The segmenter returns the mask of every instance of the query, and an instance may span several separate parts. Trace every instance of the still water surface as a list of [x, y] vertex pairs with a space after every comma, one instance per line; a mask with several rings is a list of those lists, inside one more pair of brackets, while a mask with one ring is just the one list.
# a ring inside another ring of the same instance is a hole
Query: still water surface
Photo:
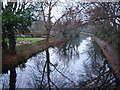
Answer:
[[[69, 49], [69, 51], [67, 48], [63, 49], [59, 48], [60, 47], [49, 48], [50, 56], [50, 60], [51, 64], [50, 69], [50, 76], [51, 80], [56, 86], [61, 87], [73, 87], [73, 84], [78, 85], [80, 84], [80, 81], [86, 81], [84, 80], [88, 78], [85, 78], [86, 74], [85, 69], [85, 63], [89, 64], [91, 60], [90, 56], [88, 52], [93, 48], [90, 47], [93, 47], [92, 41], [91, 37], [87, 37], [87, 38], [80, 41], [78, 46], [74, 46], [74, 49], [72, 46], [68, 45], [65, 46], [70, 48]], [[40, 83], [42, 76], [43, 69], [46, 59], [46, 57], [45, 52], [41, 52], [31, 58], [24, 64], [22, 64], [16, 68], [17, 77], [16, 78], [16, 88], [37, 88], [39, 85], [40, 87]], [[9, 86], [9, 81], [10, 71], [7, 72], [9, 73], [2, 75], [2, 81], [4, 88], [8, 88]], [[47, 78], [45, 78], [43, 83], [46, 84], [47, 80]], [[102, 59], [100, 62], [101, 63], [103, 63]], [[53, 64], [54, 66], [54, 67], [52, 66]], [[46, 77], [46, 74], [45, 75]]]

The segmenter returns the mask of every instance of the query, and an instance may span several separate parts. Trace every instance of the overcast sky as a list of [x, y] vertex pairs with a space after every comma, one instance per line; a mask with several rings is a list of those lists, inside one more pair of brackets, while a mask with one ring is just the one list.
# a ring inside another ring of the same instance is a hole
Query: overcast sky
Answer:
[[[65, 5], [66, 7], [69, 3], [70, 6], [70, 3], [74, 3], [75, 5], [75, 2], [85, 2], [90, 1], [88, 2], [95, 1], [120, 1], [118, 0], [59, 0], [60, 2], [56, 5], [58, 6], [56, 6], [52, 9], [52, 13], [51, 13], [53, 17], [52, 20], [52, 22], [54, 22], [60, 17], [61, 17], [62, 14], [63, 16], [63, 12], [65, 9]], [[37, 1], [35, 2], [42, 1], [48, 1], [46, 0], [1, 0], [5, 3], [3, 3], [4, 6], [7, 5], [7, 1], [19, 1], [17, 2], [26, 1]], [[55, 1], [57, 0], [52, 0], [54, 1]], [[47, 0], [50, 1], [51, 1], [51, 0]]]
[[[65, 8], [71, 6], [71, 5], [73, 2], [75, 6], [75, 1], [79, 1], [77, 0], [60, 0], [60, 2], [58, 2], [56, 6], [52, 8], [51, 16], [54, 17], [50, 20], [53, 22], [54, 22], [63, 15], [63, 13], [65, 10]], [[7, 0], [3, 0], [4, 3], [3, 4], [4, 6], [7, 5]], [[48, 13], [48, 9], [47, 8], [45, 12], [46, 12], [47, 15]], [[18, 2], [22, 0], [17, 0]], [[35, 0], [37, 1], [39, 0]], [[52, 0], [54, 1], [56, 0]]]

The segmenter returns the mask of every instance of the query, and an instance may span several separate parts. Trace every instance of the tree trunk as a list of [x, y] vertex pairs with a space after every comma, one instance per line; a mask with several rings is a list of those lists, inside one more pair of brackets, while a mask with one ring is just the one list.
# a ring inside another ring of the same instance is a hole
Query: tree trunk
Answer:
[[[52, 3], [50, 2], [50, 5], [49, 5], [48, 20], [47, 20], [47, 23], [45, 19], [45, 13], [44, 13], [44, 10], [42, 6], [42, 10], [43, 10], [43, 18], [45, 23], [45, 28], [46, 28], [47, 32], [46, 32], [47, 38], [46, 38], [46, 46], [49, 47], [49, 37], [50, 37], [50, 31], [52, 27], [52, 24], [51, 24], [51, 10], [52, 10], [52, 8], [51, 5]], [[46, 50], [45, 52], [46, 52], [46, 65], [45, 66], [47, 68], [47, 79], [48, 79], [48, 82], [47, 83], [48, 83], [48, 90], [51, 90], [51, 85], [50, 85], [50, 54], [49, 54], [49, 51], [48, 48]], [[43, 77], [43, 78], [45, 78]], [[44, 72], [43, 72], [44, 73]], [[43, 75], [44, 76], [44, 75]], [[41, 83], [42, 83], [42, 82]]]
[[50, 79], [50, 64], [49, 66], [50, 62], [50, 58], [49, 51], [47, 48], [46, 53], [47, 65], [47, 73], [48, 85], [49, 90], [51, 90]]
[[16, 53], [16, 48], [15, 50], [16, 43], [14, 31], [11, 31], [9, 34], [8, 38], [9, 40], [9, 53], [13, 55], [17, 54]]
[[6, 42], [5, 38], [3, 38], [2, 43], [2, 52], [3, 54], [7, 52], [8, 52], [8, 48], [7, 41]]
[[11, 69], [10, 72], [10, 80], [9, 87], [10, 85], [9, 89], [11, 90], [15, 90], [16, 86], [16, 72], [15, 68], [13, 69]]

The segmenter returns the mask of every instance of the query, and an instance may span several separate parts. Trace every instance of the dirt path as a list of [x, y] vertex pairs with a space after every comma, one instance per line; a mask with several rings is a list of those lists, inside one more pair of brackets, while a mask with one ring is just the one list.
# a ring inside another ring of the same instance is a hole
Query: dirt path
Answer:
[[95, 40], [102, 50], [104, 54], [107, 61], [107, 62], [111, 68], [118, 81], [119, 84], [120, 82], [120, 54], [119, 54], [117, 49], [114, 47], [112, 47], [114, 46], [110, 44], [102, 40], [101, 40], [95, 36], [91, 34], [83, 32], [80, 33], [83, 34], [84, 34], [89, 36], [93, 38], [94, 40], [95, 38]]
[[120, 80], [120, 57], [117, 49], [115, 48], [110, 44], [97, 38], [98, 37], [94, 37], [95, 39], [95, 40], [102, 50], [105, 56], [108, 63], [111, 67], [115, 74], [118, 79]]
[[120, 54], [119, 54], [117, 49], [114, 47], [112, 47], [114, 46], [110, 44], [102, 40], [101, 40], [95, 36], [91, 34], [83, 32], [80, 33], [83, 34], [84, 34], [89, 36], [93, 38], [94, 40], [95, 38], [95, 40], [102, 50], [104, 54], [109, 65], [115, 74], [118, 79], [120, 80]]

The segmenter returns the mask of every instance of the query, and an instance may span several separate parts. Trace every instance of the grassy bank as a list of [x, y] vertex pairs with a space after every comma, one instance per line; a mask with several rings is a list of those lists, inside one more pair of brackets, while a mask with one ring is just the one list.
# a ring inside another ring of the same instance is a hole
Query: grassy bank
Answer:
[[16, 42], [25, 41], [32, 41], [30, 42], [35, 43], [37, 41], [45, 40], [45, 38], [16, 38]]
[[6, 54], [2, 56], [3, 63], [1, 64], [3, 65], [2, 70], [3, 72], [1, 73], [5, 73], [9, 70], [16, 67], [21, 64], [27, 62], [28, 59], [33, 56], [40, 52], [44, 51], [46, 48], [53, 47], [55, 46], [64, 44], [65, 41], [63, 40], [59, 41], [61, 40], [57, 41], [50, 39], [49, 44], [46, 44], [45, 39], [37, 41], [34, 43], [23, 45], [17, 46], [16, 48], [17, 54], [15, 55], [11, 55], [7, 54], [6, 56]]
[[46, 38], [17, 38], [16, 42], [19, 43], [17, 42], [24, 41], [31, 41], [31, 43], [27, 44], [23, 44], [16, 46], [16, 50], [18, 54], [19, 53], [23, 51], [29, 50], [30, 48], [34, 48], [34, 47], [43, 43], [44, 43], [45, 39]]

